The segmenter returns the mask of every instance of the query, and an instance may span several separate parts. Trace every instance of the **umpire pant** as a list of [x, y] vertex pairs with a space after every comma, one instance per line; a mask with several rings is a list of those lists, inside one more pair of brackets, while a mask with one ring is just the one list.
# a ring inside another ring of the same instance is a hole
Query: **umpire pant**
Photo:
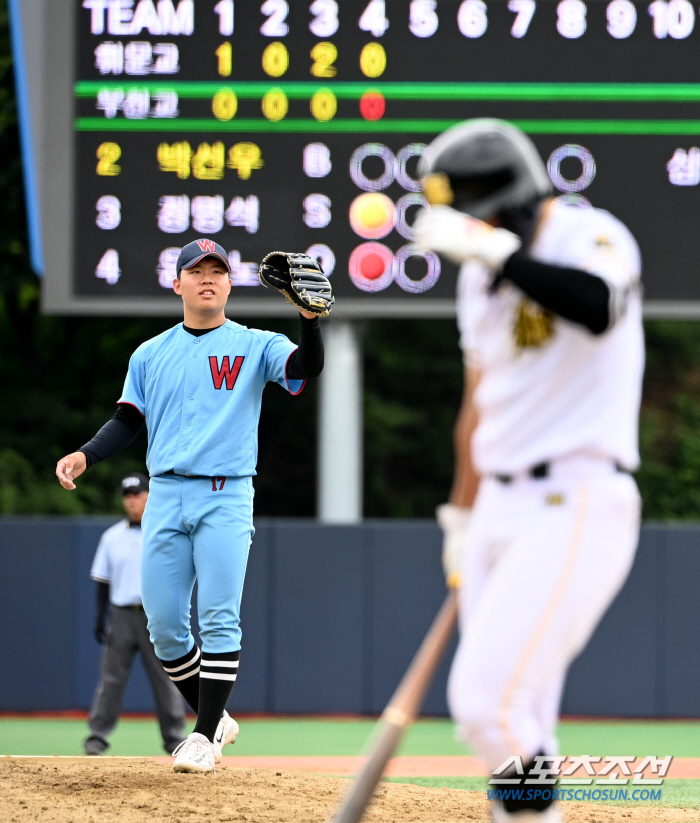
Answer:
[[156, 655], [148, 632], [146, 615], [141, 607], [119, 607], [111, 605], [110, 621], [102, 659], [100, 680], [93, 701], [88, 720], [91, 735], [105, 740], [116, 726], [121, 709], [122, 699], [131, 670], [135, 652], [140, 651], [154, 694], [164, 749], [170, 752], [184, 739], [185, 715], [182, 697], [164, 670]]

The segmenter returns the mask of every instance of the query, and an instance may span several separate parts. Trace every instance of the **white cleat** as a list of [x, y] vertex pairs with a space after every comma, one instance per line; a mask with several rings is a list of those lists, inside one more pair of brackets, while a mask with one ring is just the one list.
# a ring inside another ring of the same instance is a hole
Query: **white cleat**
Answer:
[[215, 756], [213, 744], [202, 734], [193, 732], [177, 747], [173, 753], [175, 760], [173, 766], [174, 772], [199, 773], [215, 773]]
[[559, 805], [555, 803], [543, 811], [527, 810], [523, 810], [513, 813], [508, 813], [499, 802], [493, 802], [491, 808], [493, 823], [564, 823], [564, 819], [561, 813]]
[[239, 730], [239, 726], [235, 720], [224, 710], [221, 720], [220, 720], [215, 734], [213, 743], [215, 762], [217, 763], [221, 760], [223, 746], [230, 744], [235, 743]]

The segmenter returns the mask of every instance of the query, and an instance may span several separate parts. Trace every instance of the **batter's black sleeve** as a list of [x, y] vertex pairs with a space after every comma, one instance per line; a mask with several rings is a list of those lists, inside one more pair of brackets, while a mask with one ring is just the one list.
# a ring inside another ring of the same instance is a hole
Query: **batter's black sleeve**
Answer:
[[288, 359], [286, 367], [286, 375], [288, 379], [298, 380], [318, 377], [322, 373], [324, 362], [324, 349], [321, 331], [320, 319], [316, 317], [312, 319], [305, 318], [303, 315], [299, 315], [300, 321], [300, 333], [298, 347]]
[[505, 263], [498, 281], [507, 278], [538, 304], [563, 318], [586, 328], [594, 335], [600, 335], [614, 324], [611, 308], [612, 298], [610, 286], [600, 277], [581, 270], [539, 262], [522, 253], [516, 252]]
[[144, 425], [144, 417], [133, 405], [125, 403], [120, 403], [115, 414], [96, 434], [91, 440], [78, 450], [85, 454], [88, 468], [118, 453], [131, 443]]

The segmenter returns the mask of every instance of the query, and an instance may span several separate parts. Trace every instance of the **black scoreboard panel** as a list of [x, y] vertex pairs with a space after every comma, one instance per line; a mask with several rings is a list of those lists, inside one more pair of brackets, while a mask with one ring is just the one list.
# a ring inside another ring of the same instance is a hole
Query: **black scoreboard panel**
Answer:
[[316, 0], [309, 2], [271, 0], [84, 0], [78, 2], [74, 132], [75, 164], [73, 295], [123, 299], [159, 298], [178, 306], [170, 291], [178, 249], [199, 236], [213, 237], [230, 252], [236, 301], [276, 299], [256, 283], [256, 265], [270, 250], [308, 251], [319, 258], [330, 275], [339, 303], [377, 313], [421, 313], [427, 306], [453, 298], [456, 269], [433, 255], [415, 251], [410, 227], [423, 199], [415, 174], [419, 155], [437, 133], [467, 117], [507, 118], [531, 135], [546, 162], [557, 193], [573, 204], [608, 208], [631, 228], [642, 248], [646, 297], [653, 300], [700, 300], [700, 244], [696, 227], [700, 203], [700, 19], [690, 0], [585, 2], [581, 0]]

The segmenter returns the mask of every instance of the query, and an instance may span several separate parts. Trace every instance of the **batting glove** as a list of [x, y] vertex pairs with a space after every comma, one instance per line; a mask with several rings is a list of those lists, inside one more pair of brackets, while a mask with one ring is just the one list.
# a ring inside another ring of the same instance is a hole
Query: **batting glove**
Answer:
[[464, 554], [468, 535], [468, 530], [471, 518], [471, 509], [458, 507], [448, 503], [438, 506], [436, 510], [437, 521], [443, 532], [442, 562], [448, 588], [459, 588], [462, 582], [462, 570]]
[[520, 237], [505, 229], [495, 228], [486, 223], [447, 206], [433, 206], [420, 210], [413, 227], [418, 248], [423, 251], [435, 251], [458, 265], [474, 259], [480, 260], [492, 269], [498, 270], [512, 254], [521, 247]]

